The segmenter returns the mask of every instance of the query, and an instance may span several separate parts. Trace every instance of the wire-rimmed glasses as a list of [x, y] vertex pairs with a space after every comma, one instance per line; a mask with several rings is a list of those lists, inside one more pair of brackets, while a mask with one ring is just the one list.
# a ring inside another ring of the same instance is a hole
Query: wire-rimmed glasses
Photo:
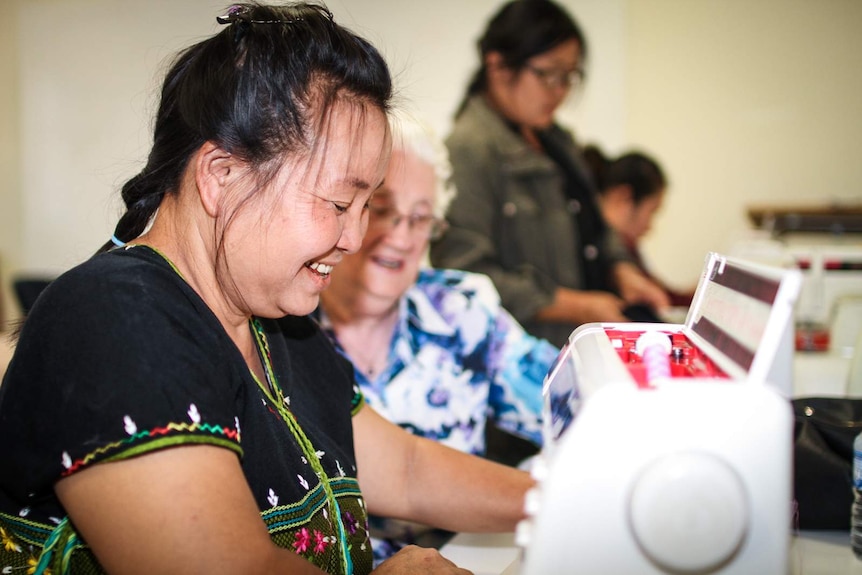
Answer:
[[526, 63], [525, 68], [534, 74], [546, 88], [552, 89], [561, 87], [567, 89], [575, 88], [583, 82], [585, 74], [581, 68], [566, 70], [539, 67], [529, 63]]
[[373, 202], [369, 204], [369, 226], [390, 231], [396, 229], [402, 221], [406, 221], [410, 233], [433, 240], [439, 239], [448, 226], [445, 220], [436, 217], [429, 213], [417, 213], [405, 214], [400, 212], [390, 204], [381, 202], [377, 203]]

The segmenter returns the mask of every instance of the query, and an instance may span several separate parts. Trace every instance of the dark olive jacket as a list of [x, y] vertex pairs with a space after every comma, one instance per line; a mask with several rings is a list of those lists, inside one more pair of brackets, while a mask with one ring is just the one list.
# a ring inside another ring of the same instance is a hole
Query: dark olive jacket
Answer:
[[[610, 267], [617, 261], [629, 259], [617, 235], [608, 232], [599, 245], [581, 245], [574, 214], [581, 206], [565, 194], [565, 174], [552, 159], [530, 147], [480, 96], [473, 96], [457, 120], [446, 142], [453, 168], [453, 182], [458, 192], [447, 215], [450, 227], [443, 237], [431, 246], [431, 261], [433, 266], [463, 269], [486, 274], [492, 278], [507, 309], [532, 334], [562, 346], [576, 325], [541, 323], [533, 319], [539, 309], [550, 304], [557, 286], [584, 290], [584, 276], [578, 252], [588, 258], [604, 257]], [[568, 150], [582, 183], [595, 195], [595, 188], [579, 150], [570, 134], [559, 126], [552, 126], [544, 136]]]

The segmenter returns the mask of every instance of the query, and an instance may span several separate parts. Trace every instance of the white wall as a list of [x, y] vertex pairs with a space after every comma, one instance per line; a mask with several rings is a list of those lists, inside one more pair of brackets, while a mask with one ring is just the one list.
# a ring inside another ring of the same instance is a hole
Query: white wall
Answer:
[[[215, 16], [223, 12], [224, 3], [211, 0], [152, 0], [145, 2], [126, 0], [31, 0], [20, 3], [20, 73], [24, 265], [37, 270], [60, 271], [89, 255], [109, 237], [121, 206], [115, 190], [141, 167], [150, 141], [150, 122], [156, 106], [155, 95], [168, 58], [178, 49], [216, 30]], [[450, 117], [477, 62], [474, 46], [484, 22], [500, 3], [492, 0], [416, 2], [396, 0], [335, 0], [328, 3], [338, 21], [373, 41], [389, 60], [405, 105], [419, 110], [442, 135], [448, 128]], [[596, 31], [597, 54], [610, 57], [606, 65], [597, 55], [595, 86], [607, 85], [605, 92], [615, 97], [587, 99], [563, 111], [566, 119], [581, 115], [583, 128], [610, 140], [622, 141], [622, 55], [619, 48], [621, 0], [609, 2], [571, 2], [587, 29]]]
[[636, 0], [628, 2], [626, 128], [628, 140], [654, 151], [665, 166], [672, 183], [667, 204], [644, 248], [660, 273], [680, 283], [687, 283], [709, 250], [728, 251], [732, 235], [748, 226], [745, 207], [754, 204], [801, 204], [862, 201], [862, 156], [858, 142], [862, 129], [862, 3], [857, 0]]
[[0, 84], [0, 332], [2, 332], [5, 318], [12, 317], [17, 305], [13, 300], [8, 288], [11, 271], [19, 267], [21, 252], [21, 228], [20, 224], [21, 212], [19, 171], [20, 159], [18, 109], [19, 96], [17, 78], [18, 67], [17, 48], [17, 28], [14, 12], [9, 15], [4, 33], [0, 35], [0, 78], [4, 79]]
[[[856, 134], [862, 133], [862, 112], [858, 103], [862, 66], [862, 2], [854, 0], [564, 0], [585, 29], [590, 46], [589, 79], [584, 92], [572, 96], [559, 115], [582, 141], [595, 141], [614, 154], [632, 143], [656, 154], [673, 182], [667, 205], [645, 249], [658, 271], [679, 285], [695, 281], [707, 250], [725, 248], [729, 231], [746, 226], [744, 208], [750, 203], [862, 198], [862, 165], [856, 151]], [[16, 28], [0, 45], [13, 57], [0, 68], [11, 81], [0, 90], [0, 119], [15, 119], [0, 127], [0, 152], [5, 150], [0, 203], [0, 264], [6, 277], [19, 269], [58, 272], [88, 256], [109, 237], [120, 209], [117, 190], [141, 166], [148, 149], [155, 96], [167, 59], [178, 49], [216, 30], [215, 18], [229, 2], [211, 0], [4, 0], [4, 11], [16, 12]], [[503, 2], [496, 0], [333, 0], [329, 3], [338, 21], [372, 40], [389, 60], [406, 104], [419, 111], [443, 134], [476, 62], [475, 43], [489, 15]]]

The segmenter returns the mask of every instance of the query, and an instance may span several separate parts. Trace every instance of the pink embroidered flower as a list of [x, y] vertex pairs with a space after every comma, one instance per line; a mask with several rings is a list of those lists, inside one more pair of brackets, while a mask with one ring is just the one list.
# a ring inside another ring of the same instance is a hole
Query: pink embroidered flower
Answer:
[[315, 530], [314, 533], [315, 540], [314, 553], [319, 554], [325, 552], [326, 547], [329, 543], [326, 537], [321, 531]]
[[295, 533], [295, 541], [293, 545], [297, 553], [303, 553], [307, 551], [311, 542], [311, 536], [309, 532], [305, 527]]

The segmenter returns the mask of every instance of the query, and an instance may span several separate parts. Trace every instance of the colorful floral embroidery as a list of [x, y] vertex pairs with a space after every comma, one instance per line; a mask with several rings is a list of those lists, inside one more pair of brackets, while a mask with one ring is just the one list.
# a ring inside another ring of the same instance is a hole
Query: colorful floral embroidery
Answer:
[[[34, 557], [29, 557], [27, 563], [28, 567], [27, 572], [26, 570], [27, 575], [32, 575], [36, 573], [36, 569], [38, 565], [38, 559]], [[45, 568], [41, 573], [45, 575], [52, 575], [50, 568]]]
[[3, 546], [6, 551], [10, 551], [21, 552], [21, 548], [10, 535], [6, 532], [4, 528], [0, 527], [0, 542]]
[[315, 529], [314, 534], [315, 544], [314, 548], [314, 552], [318, 554], [325, 552], [326, 547], [330, 543], [329, 539], [321, 532]]
[[351, 512], [347, 511], [342, 514], [343, 522], [347, 530], [350, 535], [356, 534], [358, 522], [355, 518]]
[[[62, 453], [62, 463], [65, 470], [62, 475], [67, 476], [90, 463], [101, 454], [119, 450], [124, 447], [144, 439], [165, 436], [178, 432], [205, 432], [215, 436], [219, 435], [240, 442], [239, 430], [228, 427], [197, 422], [192, 423], [169, 423], [164, 426], [147, 430], [137, 431], [124, 440], [112, 442], [101, 447], [81, 458], [73, 461], [67, 452]], [[131, 426], [137, 429], [133, 421], [126, 416], [124, 420], [124, 429], [128, 432]], [[197, 409], [193, 403], [189, 410], [189, 415], [194, 419]], [[198, 414], [197, 419], [201, 419]]]
[[310, 548], [314, 554], [321, 554], [325, 552], [327, 548], [336, 538], [326, 536], [324, 533], [316, 529], [311, 532], [304, 527], [294, 533], [295, 539], [293, 546], [298, 554], [302, 554], [308, 552]]
[[297, 553], [305, 553], [307, 550], [311, 540], [311, 537], [307, 528], [302, 528], [295, 533], [295, 541], [292, 546], [295, 548]]

